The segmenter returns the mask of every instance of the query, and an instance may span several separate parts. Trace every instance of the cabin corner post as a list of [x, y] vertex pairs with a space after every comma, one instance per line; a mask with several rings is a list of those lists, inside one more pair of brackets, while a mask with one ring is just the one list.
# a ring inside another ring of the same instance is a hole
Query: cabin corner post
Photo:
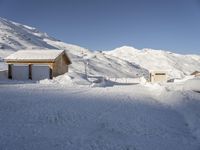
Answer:
[[8, 64], [8, 79], [12, 79], [12, 64]]

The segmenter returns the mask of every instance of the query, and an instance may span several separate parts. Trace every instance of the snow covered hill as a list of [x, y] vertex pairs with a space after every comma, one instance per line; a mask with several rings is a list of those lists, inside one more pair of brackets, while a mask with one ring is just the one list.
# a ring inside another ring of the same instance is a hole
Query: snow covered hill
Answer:
[[[88, 75], [98, 76], [115, 77], [135, 77], [139, 76], [148, 75], [148, 71], [142, 68], [134, 63], [131, 63], [125, 60], [122, 60], [118, 58], [98, 52], [88, 51], [90, 50], [74, 45], [65, 43], [48, 36], [46, 33], [39, 32], [37, 29], [17, 23], [1, 18], [0, 19], [0, 61], [6, 56], [17, 50], [22, 49], [60, 49], [65, 50], [69, 54], [72, 61], [73, 62], [70, 69], [70, 76], [79, 82], [83, 79], [85, 78], [85, 67], [87, 70]], [[6, 66], [1, 64], [0, 69], [5, 69]]]
[[47, 48], [53, 49], [54, 47], [46, 43], [46, 42], [42, 40], [46, 38], [54, 40], [56, 39], [50, 37], [45, 33], [40, 32], [36, 29], [35, 28], [24, 25], [17, 23], [1, 18], [0, 19], [0, 49], [4, 50], [8, 49], [11, 50], [26, 49]]
[[0, 70], [6, 69], [6, 65], [3, 62], [3, 58], [16, 51], [20, 49], [61, 49], [66, 50], [71, 59], [73, 63], [70, 67], [69, 75], [78, 82], [85, 81], [85, 70], [87, 70], [87, 73], [92, 76], [102, 76], [112, 78], [130, 78], [135, 77], [148, 76], [148, 70], [163, 70], [168, 71], [171, 78], [179, 78], [189, 74], [196, 70], [200, 70], [200, 56], [194, 55], [185, 55], [175, 54], [170, 52], [157, 50], [146, 49], [140, 50], [130, 47], [124, 46], [111, 51], [105, 51], [101, 52], [97, 51], [91, 51], [82, 47], [70, 44], [65, 43], [58, 40], [49, 36], [45, 33], [39, 31], [35, 28], [13, 22], [3, 18], [0, 18]]
[[198, 55], [185, 55], [177, 54], [167, 51], [160, 50], [146, 49], [139, 50], [132, 47], [126, 46], [122, 46], [124, 47], [117, 48], [111, 51], [105, 52], [104, 53], [108, 54], [115, 57], [129, 61], [129, 62], [133, 62], [149, 70], [161, 70], [166, 71], [168, 72], [170, 77], [173, 78], [180, 78], [186, 76], [184, 75], [189, 75], [193, 72], [197, 70], [200, 70], [200, 56]]
[[[21, 49], [61, 49], [66, 50], [72, 61], [73, 62], [70, 69], [71, 71], [69, 74], [73, 77], [80, 78], [78, 79], [83, 79], [85, 75], [85, 66], [89, 75], [97, 75], [113, 77], [133, 77], [146, 75], [147, 77], [148, 72], [147, 70], [140, 67], [140, 66], [118, 58], [98, 52], [93, 52], [81, 47], [74, 45], [65, 43], [48, 36], [46, 33], [39, 32], [37, 29], [17, 23], [4, 19], [0, 18], [0, 58], [1, 60], [6, 56], [15, 51]], [[7, 67], [0, 65], [0, 69]], [[84, 64], [88, 64], [87, 66]]]
[[54, 40], [56, 40], [50, 37], [45, 33], [40, 32], [36, 29], [32, 27], [27, 26], [17, 23], [10, 21], [0, 17], [0, 70], [5, 68], [5, 65], [2, 64], [3, 58], [16, 51], [20, 49], [27, 49], [54, 48], [54, 47], [48, 44], [42, 39], [47, 38]]

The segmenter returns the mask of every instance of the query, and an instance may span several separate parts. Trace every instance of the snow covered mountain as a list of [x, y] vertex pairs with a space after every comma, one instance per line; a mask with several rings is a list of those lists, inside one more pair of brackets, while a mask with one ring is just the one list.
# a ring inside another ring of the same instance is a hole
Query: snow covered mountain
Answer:
[[[47, 35], [46, 33], [40, 32], [35, 28], [24, 25], [10, 21], [6, 19], [0, 18], [0, 60], [1, 60], [8, 55], [20, 49], [59, 49], [66, 50], [72, 61], [73, 62], [70, 69], [70, 74], [71, 78], [76, 77], [76, 79], [80, 78], [84, 78], [85, 74], [85, 67], [86, 67], [88, 75], [102, 76], [111, 77], [135, 77], [139, 76], [148, 75], [148, 71], [142, 68], [138, 65], [134, 63], [131, 63], [127, 61], [99, 52], [91, 51], [87, 49], [74, 45], [65, 43], [55, 39]], [[0, 69], [5, 69], [6, 66], [0, 63]]]
[[184, 75], [189, 75], [193, 72], [197, 70], [200, 70], [200, 56], [198, 55], [185, 55], [177, 54], [167, 51], [160, 50], [146, 49], [139, 50], [132, 47], [126, 46], [122, 46], [124, 47], [117, 48], [111, 51], [105, 52], [103, 52], [109, 55], [114, 56], [117, 58], [123, 59], [138, 64], [144, 68], [148, 69], [149, 71], [153, 70], [156, 71], [158, 70], [167, 71], [170, 77], [173, 78], [180, 78], [186, 76]]
[[14, 50], [32, 48], [30, 49], [41, 48], [51, 48], [49, 49], [55, 48], [44, 41], [42, 40], [46, 38], [54, 40], [56, 40], [50, 37], [45, 33], [40, 32], [36, 29], [35, 28], [24, 25], [10, 21], [6, 20], [7, 19], [0, 18], [0, 47], [1, 49], [5, 49]]
[[6, 66], [3, 62], [3, 58], [17, 50], [22, 49], [62, 49], [66, 51], [72, 60], [72, 64], [70, 70], [70, 76], [76, 80], [77, 78], [83, 79], [85, 75], [85, 71], [86, 69], [89, 75], [93, 75], [111, 77], [115, 78], [120, 77], [126, 78], [130, 77], [143, 76], [143, 75], [148, 76], [148, 70], [164, 70], [169, 72], [170, 77], [175, 78], [179, 78], [189, 74], [196, 70], [200, 70], [200, 56], [196, 55], [184, 55], [176, 54], [166, 51], [147, 49], [139, 50], [132, 47], [124, 46], [111, 51], [105, 51], [101, 52], [97, 51], [91, 51], [87, 49], [74, 45], [65, 43], [58, 40], [49, 36], [45, 33], [39, 31], [35, 28], [13, 22], [3, 18], [0, 18], [0, 70], [6, 68]]
[[[3, 61], [3, 58], [17, 50], [22, 49], [31, 49], [50, 48], [55, 48], [44, 41], [43, 40], [44, 38], [48, 38], [53, 40], [53, 38], [51, 38], [45, 33], [40, 32], [36, 29], [31, 27], [20, 24], [7, 20], [3, 18], [0, 18], [0, 62]], [[3, 66], [1, 63], [0, 68], [0, 70]]]

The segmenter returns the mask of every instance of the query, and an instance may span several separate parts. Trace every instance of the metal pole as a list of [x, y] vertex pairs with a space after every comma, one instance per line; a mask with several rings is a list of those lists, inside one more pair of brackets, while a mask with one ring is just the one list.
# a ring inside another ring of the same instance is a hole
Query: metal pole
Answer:
[[85, 71], [86, 78], [88, 78], [87, 73], [87, 63], [84, 59]]

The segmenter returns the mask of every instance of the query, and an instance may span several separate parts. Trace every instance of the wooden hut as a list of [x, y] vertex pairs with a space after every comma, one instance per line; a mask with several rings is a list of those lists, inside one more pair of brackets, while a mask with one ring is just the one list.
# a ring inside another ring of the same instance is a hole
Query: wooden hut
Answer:
[[165, 71], [151, 71], [150, 74], [150, 82], [154, 83], [167, 82], [167, 72]]
[[71, 62], [68, 56], [65, 52], [64, 50], [20, 50], [10, 55], [4, 59], [8, 65], [8, 77], [9, 79], [20, 80], [29, 80], [27, 79], [35, 80], [48, 79], [52, 79], [52, 78], [65, 73], [68, 72], [68, 65], [72, 63]]

